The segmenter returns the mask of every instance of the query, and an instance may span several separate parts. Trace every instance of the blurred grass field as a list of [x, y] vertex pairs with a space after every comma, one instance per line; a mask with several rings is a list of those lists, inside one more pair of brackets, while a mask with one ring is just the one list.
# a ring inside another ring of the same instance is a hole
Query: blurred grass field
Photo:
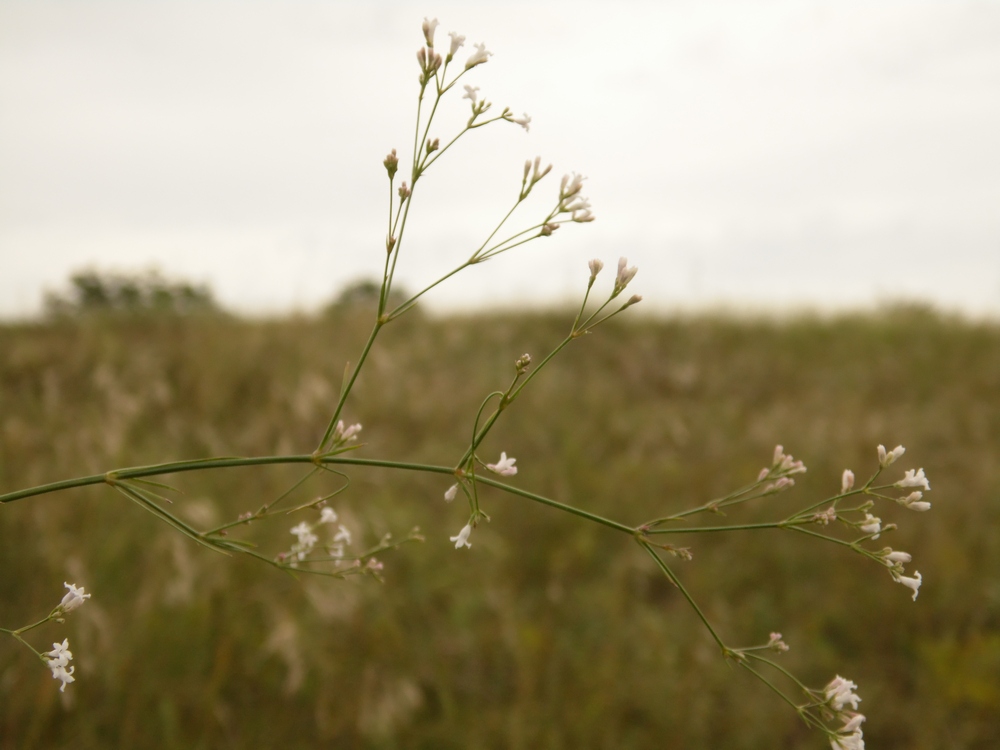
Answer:
[[[473, 548], [459, 552], [447, 541], [468, 519], [465, 506], [444, 504], [442, 479], [354, 469], [351, 488], [333, 505], [367, 541], [420, 526], [428, 540], [385, 556], [385, 583], [290, 577], [251, 560], [228, 559], [197, 546], [104, 487], [70, 491], [0, 506], [0, 625], [16, 628], [46, 614], [62, 595], [63, 580], [85, 586], [94, 598], [66, 620], [31, 633], [36, 648], [69, 636], [78, 680], [62, 696], [48, 671], [11, 638], [0, 640], [0, 748], [42, 748], [819, 748], [828, 746], [758, 681], [725, 663], [687, 605], [640, 550], [621, 535], [521, 499], [486, 490], [483, 503], [493, 522], [476, 529]], [[673, 565], [728, 643], [750, 646], [778, 629], [792, 648], [783, 662], [816, 687], [840, 674], [858, 682], [869, 748], [1000, 748], [1000, 329], [900, 307], [875, 316], [773, 321], [710, 317], [627, 321], [574, 342], [504, 415], [480, 454], [495, 458], [502, 449], [518, 458], [516, 484], [630, 524], [692, 506], [755, 478], [778, 442], [810, 467], [793, 491], [758, 502], [729, 521], [770, 519], [836, 492], [844, 467], [869, 477], [878, 443], [908, 448], [899, 469], [924, 466], [933, 488], [930, 513], [883, 506], [876, 513], [900, 526], [883, 541], [911, 553], [925, 583], [916, 602], [878, 566], [827, 544], [777, 530], [684, 538], [695, 559]], [[222, 317], [106, 319], [0, 326], [0, 492], [122, 466], [204, 456], [311, 452], [326, 425], [346, 361], [354, 360], [369, 330], [369, 317], [346, 310], [327, 318], [248, 322]], [[365, 456], [450, 464], [462, 454], [481, 398], [507, 383], [520, 353], [541, 357], [565, 335], [573, 316], [554, 313], [437, 320], [409, 316], [385, 329], [344, 415], [364, 424]], [[179, 475], [176, 512], [202, 524], [226, 520], [280, 493], [302, 469], [273, 467]], [[289, 547], [291, 517], [247, 532], [269, 555]], [[336, 484], [310, 484], [308, 497]]]

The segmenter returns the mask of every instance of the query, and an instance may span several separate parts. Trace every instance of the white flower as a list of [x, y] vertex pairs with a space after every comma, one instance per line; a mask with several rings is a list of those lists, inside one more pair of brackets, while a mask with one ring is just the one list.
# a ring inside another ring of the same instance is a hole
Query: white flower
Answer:
[[44, 656], [49, 657], [47, 660], [50, 666], [54, 664], [65, 667], [73, 657], [68, 645], [68, 638], [65, 638], [61, 644], [57, 643], [53, 643], [53, 650], [44, 653]]
[[860, 728], [861, 723], [865, 721], [865, 716], [859, 713], [855, 713], [850, 715], [845, 715], [846, 720], [844, 726], [839, 729], [837, 734], [830, 739], [832, 750], [864, 750], [865, 746], [862, 730]]
[[885, 448], [881, 443], [878, 447], [878, 454], [880, 466], [884, 469], [893, 463], [905, 453], [905, 448], [901, 445], [896, 446], [893, 450], [887, 453]]
[[489, 57], [493, 54], [485, 49], [485, 44], [477, 44], [475, 46], [477, 51], [469, 57], [465, 65], [466, 70], [483, 63], [487, 62]]
[[882, 556], [888, 565], [893, 566], [911, 562], [912, 556], [908, 553], [901, 551], [892, 551]]
[[577, 195], [571, 202], [565, 204], [561, 210], [564, 212], [574, 213], [591, 209], [588, 200], [582, 196]]
[[464, 85], [465, 93], [462, 98], [465, 99], [469, 99], [474, 105], [477, 100], [477, 94], [479, 87], [474, 87], [470, 85]]
[[449, 54], [449, 57], [453, 57], [459, 48], [464, 44], [465, 36], [459, 34], [455, 32], [450, 32], [451, 42]]
[[914, 491], [905, 497], [896, 499], [897, 503], [911, 510], [922, 512], [929, 510], [931, 506], [929, 502], [920, 500], [923, 496], [922, 491]]
[[351, 534], [349, 530], [342, 525], [339, 525], [339, 529], [333, 540], [334, 543], [342, 542], [346, 544], [351, 544]]
[[841, 490], [842, 494], [849, 492], [854, 487], [855, 479], [854, 473], [850, 469], [845, 469], [842, 475], [842, 488]]
[[510, 121], [515, 123], [523, 127], [527, 131], [531, 130], [529, 126], [531, 121], [531, 119], [526, 112], [522, 118], [517, 118], [511, 117]]
[[561, 182], [560, 197], [562, 201], [580, 192], [583, 180], [587, 178], [572, 172], [572, 175], [568, 174], [563, 177]]
[[356, 438], [357, 434], [362, 430], [362, 425], [357, 423], [345, 428], [343, 420], [339, 420], [335, 429], [333, 436], [334, 445], [341, 445]]
[[615, 285], [615, 289], [618, 293], [625, 288], [637, 272], [637, 266], [627, 267], [627, 258], [621, 257], [618, 264], [618, 270]]
[[450, 541], [455, 542], [455, 548], [458, 549], [464, 545], [466, 547], [471, 548], [471, 544], [468, 539], [472, 532], [472, 528], [470, 524], [466, 524], [462, 529], [457, 536], [450, 537]]
[[836, 510], [834, 506], [830, 506], [829, 508], [823, 511], [815, 513], [812, 518], [812, 520], [825, 526], [837, 519]]
[[866, 534], [873, 535], [871, 539], [876, 539], [879, 537], [881, 529], [881, 519], [870, 514], [871, 513], [866, 513], [866, 517], [864, 523], [860, 526], [860, 530]]
[[338, 519], [338, 515], [333, 508], [326, 507], [321, 510], [321, 515], [319, 523], [323, 524], [328, 523], [335, 523]]
[[64, 639], [62, 643], [53, 643], [53, 649], [43, 655], [47, 657], [47, 665], [52, 672], [53, 678], [62, 681], [60, 692], [64, 692], [67, 684], [75, 681], [73, 674], [75, 667], [66, 668], [73, 657], [68, 647], [68, 639]]
[[300, 560], [304, 559], [318, 541], [318, 537], [313, 533], [310, 525], [306, 522], [302, 522], [291, 529], [291, 533], [296, 535], [298, 541], [292, 548], [292, 553]]
[[783, 450], [783, 446], [779, 444], [775, 447], [772, 466], [772, 469], [778, 472], [786, 474], [805, 473], [807, 469], [801, 460], [795, 461], [791, 455], [786, 455]]
[[865, 750], [865, 744], [863, 739], [861, 730], [857, 730], [849, 735], [843, 735], [837, 736], [831, 739], [831, 744], [832, 750]]
[[444, 498], [446, 502], [451, 502], [456, 498], [457, 492], [459, 488], [457, 483], [451, 486], [444, 494]]
[[507, 457], [505, 452], [502, 451], [500, 459], [496, 464], [487, 464], [487, 469], [503, 476], [512, 476], [517, 474], [517, 469], [514, 465], [517, 459]]
[[422, 25], [422, 29], [428, 47], [433, 48], [434, 44], [434, 36], [436, 28], [439, 24], [439, 22], [436, 18], [430, 21], [425, 17]]
[[918, 595], [920, 587], [922, 583], [922, 576], [919, 571], [915, 573], [914, 577], [909, 577], [897, 574], [892, 575], [897, 582], [909, 588], [913, 591], [913, 595], [912, 599], [915, 601]]
[[895, 483], [895, 487], [922, 487], [926, 492], [930, 490], [929, 482], [924, 473], [923, 467], [915, 471], [912, 469], [905, 472], [904, 478]]
[[824, 689], [825, 697], [831, 704], [834, 710], [840, 712], [846, 704], [851, 704], [852, 708], [856, 711], [861, 698], [853, 691], [857, 688], [856, 684], [837, 675]]
[[770, 632], [768, 647], [775, 651], [782, 652], [788, 651], [789, 647], [783, 640], [782, 634], [778, 632]]
[[87, 599], [91, 598], [91, 594], [86, 594], [83, 587], [78, 588], [75, 584], [71, 584], [64, 582], [64, 587], [69, 590], [62, 599], [58, 607], [63, 613], [67, 613], [81, 606]]
[[596, 277], [604, 267], [604, 263], [598, 259], [592, 259], [588, 264], [589, 268], [591, 272], [591, 280], [595, 279]]

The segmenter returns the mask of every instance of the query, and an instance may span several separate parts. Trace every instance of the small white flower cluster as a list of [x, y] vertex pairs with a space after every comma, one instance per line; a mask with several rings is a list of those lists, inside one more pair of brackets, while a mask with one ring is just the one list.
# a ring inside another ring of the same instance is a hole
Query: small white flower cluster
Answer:
[[471, 549], [471, 544], [468, 540], [472, 530], [471, 524], [467, 523], [461, 530], [457, 536], [450, 537], [450, 541], [455, 542], [455, 548], [459, 549], [464, 546]]
[[[861, 724], [866, 720], [864, 715], [857, 712], [858, 704], [862, 700], [855, 691], [857, 686], [854, 682], [844, 679], [838, 675], [823, 689], [827, 708], [833, 712], [834, 718], [845, 723], [830, 738], [832, 750], [864, 750], [865, 745], [861, 728]], [[849, 703], [853, 710], [844, 710]]]
[[[903, 479], [894, 483], [893, 487], [904, 489], [921, 488], [895, 500], [898, 504], [911, 510], [923, 512], [930, 509], [930, 503], [922, 500], [923, 492], [931, 489], [923, 468], [906, 470]], [[912, 559], [910, 554], [886, 548], [877, 555], [889, 569], [890, 573], [895, 581], [913, 590], [913, 600], [916, 600], [922, 581], [922, 577], [918, 570], [913, 577], [904, 575], [904, 563], [909, 563]], [[868, 512], [864, 506], [858, 510], [865, 510], [865, 518], [859, 523], [850, 523], [872, 539], [878, 539], [882, 532], [896, 527], [892, 524], [883, 527], [881, 519]], [[894, 463], [905, 454], [905, 447], [898, 445], [890, 451], [880, 444], [876, 447], [880, 469], [885, 469]], [[841, 494], [846, 494], [853, 489], [855, 481], [854, 473], [846, 468], [842, 475]], [[832, 505], [828, 510], [814, 515], [813, 519], [820, 523], [826, 524], [836, 519], [836, 510]]]
[[762, 488], [763, 494], [772, 494], [792, 486], [796, 483], [790, 475], [807, 472], [807, 468], [801, 460], [796, 460], [790, 455], [784, 454], [783, 445], [775, 445], [771, 467], [763, 467], [758, 475], [758, 482], [771, 478], [775, 480]]
[[[930, 485], [923, 468], [906, 470], [904, 478], [896, 482], [894, 486], [901, 489], [919, 488], [905, 496], [897, 498], [896, 502], [902, 506], [914, 511], [923, 512], [929, 510], [932, 504], [922, 500], [924, 491], [930, 491]], [[891, 451], [887, 451], [883, 445], [878, 445], [878, 452], [880, 468], [887, 468], [905, 453], [905, 448], [899, 444]]]
[[[627, 258], [623, 256], [619, 258], [616, 277], [610, 300], [621, 294], [635, 276], [638, 270], [636, 266], [628, 266]], [[591, 273], [588, 282], [588, 289], [592, 286], [598, 274], [602, 271], [604, 264], [600, 259], [593, 259], [587, 263]], [[635, 294], [631, 296], [619, 311], [642, 301], [642, 295]], [[591, 217], [583, 220], [590, 221]], [[566, 179], [564, 176], [564, 184]]]
[[517, 467], [515, 466], [516, 458], [508, 458], [505, 452], [502, 452], [499, 460], [495, 463], [486, 465], [487, 469], [502, 476], [512, 476], [517, 474]]
[[84, 587], [78, 587], [74, 584], [64, 582], [64, 586], [68, 591], [63, 597], [54, 614], [57, 618], [61, 615], [72, 611], [83, 605], [84, 602], [92, 596], [86, 593]]
[[[312, 551], [319, 540], [319, 536], [313, 531], [317, 526], [327, 524], [334, 524], [338, 522], [339, 518], [335, 510], [325, 506], [321, 511], [320, 520], [314, 525], [304, 521], [293, 527], [290, 531], [298, 540], [291, 548], [290, 553], [279, 555], [279, 561], [289, 557], [293, 558], [290, 564], [294, 567], [299, 561], [303, 561]], [[344, 557], [344, 545], [351, 545], [351, 532], [344, 526], [338, 523], [338, 529], [331, 541], [326, 547], [331, 556], [338, 559]]]
[[[552, 168], [551, 164], [543, 168], [541, 166], [541, 157], [537, 155], [533, 162], [530, 159], [525, 161], [520, 198], [522, 201], [529, 194], [534, 186], [550, 172]], [[547, 223], [543, 226], [541, 234], [548, 236], [560, 225]]]
[[593, 221], [594, 217], [590, 209], [589, 201], [580, 194], [585, 177], [575, 173], [562, 176], [559, 199], [559, 213], [571, 213], [572, 221], [582, 223]]
[[73, 674], [75, 667], [68, 666], [73, 657], [72, 653], [69, 649], [68, 638], [59, 643], [53, 643], [53, 650], [44, 653], [47, 666], [50, 668], [53, 678], [61, 681], [60, 692], [65, 692], [66, 685], [75, 681]]
[[904, 575], [904, 564], [911, 562], [912, 556], [908, 553], [901, 551], [895, 551], [890, 548], [886, 548], [878, 555], [888, 568], [893, 580], [913, 590], [913, 601], [917, 598], [922, 581], [922, 576], [918, 570], [912, 578]]
[[[75, 681], [73, 674], [75, 667], [68, 665], [73, 657], [72, 653], [69, 649], [68, 638], [59, 643], [53, 643], [53, 649], [42, 655], [54, 678], [61, 681], [60, 692], [65, 692], [66, 685]], [[63, 582], [67, 592], [51, 613], [50, 618], [62, 622], [62, 616], [78, 608], [91, 598], [91, 594], [86, 593], [84, 587], [79, 587], [74, 584]]]
[[[429, 20], [425, 17], [422, 27], [427, 50], [423, 49], [417, 54], [423, 71], [421, 78], [422, 85], [429, 79], [428, 72], [428, 63], [433, 66], [430, 74], [440, 66], [442, 57], [434, 51], [434, 38], [436, 29], [439, 24], [438, 19]], [[469, 57], [465, 65], [466, 70], [486, 62], [492, 53], [486, 50], [484, 44], [475, 44], [476, 52]], [[449, 35], [451, 39], [450, 46], [445, 62], [450, 62], [460, 48], [464, 45], [465, 36], [450, 31]]]
[[358, 423], [345, 427], [343, 420], [339, 420], [332, 436], [332, 447], [335, 449], [355, 440], [362, 429], [362, 425]]
[[783, 635], [779, 632], [771, 632], [769, 638], [768, 647], [777, 652], [786, 652], [789, 650], [789, 646], [783, 641]]

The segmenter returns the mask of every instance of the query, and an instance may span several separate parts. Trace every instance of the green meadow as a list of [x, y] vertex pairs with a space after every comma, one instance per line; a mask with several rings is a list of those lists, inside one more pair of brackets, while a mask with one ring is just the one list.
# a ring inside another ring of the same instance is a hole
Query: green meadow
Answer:
[[[12, 638], [0, 639], [0, 749], [65, 748], [378, 748], [475, 749], [824, 748], [829, 745], [761, 682], [725, 661], [686, 601], [627, 536], [533, 502], [486, 488], [480, 502], [493, 521], [476, 529], [468, 551], [448, 543], [469, 518], [463, 501], [445, 504], [446, 478], [355, 467], [349, 488], [331, 503], [362, 545], [418, 527], [427, 539], [382, 556], [384, 581], [291, 576], [245, 557], [229, 558], [193, 543], [105, 486], [77, 489], [0, 505], [0, 625], [13, 629], [45, 616], [64, 594], [63, 581], [84, 586], [94, 597], [60, 624], [50, 623], [27, 636], [38, 649], [69, 636], [78, 678], [63, 694], [44, 665]], [[809, 684], [820, 688], [838, 673], [858, 683], [868, 748], [919, 750], [1000, 747], [1000, 327], [903, 307], [868, 315], [778, 320], [714, 316], [656, 319], [630, 314], [572, 343], [505, 412], [479, 453], [492, 461], [503, 451], [517, 458], [516, 485], [631, 525], [702, 503], [755, 479], [778, 443], [809, 467], [793, 489], [709, 519], [720, 524], [772, 520], [839, 491], [842, 470], [852, 468], [862, 483], [877, 468], [876, 445], [906, 445], [906, 454], [887, 476], [923, 466], [933, 488], [926, 514], [882, 504], [874, 512], [899, 527], [878, 541], [911, 553], [924, 584], [916, 601], [879, 566], [841, 547], [779, 529], [670, 537], [693, 551], [693, 560], [669, 562], [728, 644], [753, 646], [779, 630], [792, 649], [779, 660]], [[102, 317], [0, 326], [0, 493], [125, 466], [208, 456], [310, 453], [326, 427], [346, 363], [356, 359], [370, 329], [370, 313], [346, 308], [323, 317], [249, 321], [219, 315]], [[573, 314], [556, 312], [439, 319], [410, 314], [383, 330], [343, 415], [363, 424], [361, 456], [451, 465], [463, 454], [482, 398], [510, 382], [515, 358], [528, 351], [538, 361], [568, 332]], [[301, 467], [271, 466], [176, 475], [173, 512], [201, 526], [222, 523], [276, 496], [303, 475]], [[270, 556], [288, 548], [301, 514], [235, 531]], [[301, 488], [300, 501], [334, 490], [341, 480], [329, 475]]]

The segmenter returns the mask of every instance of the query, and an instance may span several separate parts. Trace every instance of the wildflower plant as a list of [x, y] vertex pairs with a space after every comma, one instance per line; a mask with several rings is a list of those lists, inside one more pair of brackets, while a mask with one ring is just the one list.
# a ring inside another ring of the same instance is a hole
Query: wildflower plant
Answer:
[[[845, 469], [833, 494], [762, 522], [740, 523], [729, 519], [745, 505], [767, 505], [773, 496], [791, 491], [807, 466], [777, 445], [768, 464], [742, 486], [725, 495], [642, 522], [607, 518], [511, 484], [519, 469], [514, 446], [494, 447], [484, 447], [493, 429], [550, 361], [571, 344], [643, 300], [638, 293], [623, 299], [638, 270], [621, 256], [613, 278], [599, 284], [604, 261], [590, 259], [580, 303], [564, 337], [538, 360], [526, 352], [514, 362], [508, 385], [485, 395], [469, 422], [469, 441], [462, 454], [443, 464], [408, 463], [370, 456], [371, 447], [360, 441], [363, 425], [345, 419], [354, 389], [382, 330], [412, 309], [423, 296], [461, 272], [529, 243], [549, 238], [564, 224], [587, 224], [595, 219], [578, 172], [563, 176], [547, 209], [513, 230], [507, 224], [553, 169], [539, 157], [526, 160], [518, 182], [511, 180], [512, 204], [482, 243], [426, 287], [401, 302], [393, 293], [398, 260], [406, 245], [408, 221], [425, 175], [457, 142], [480, 128], [509, 122], [529, 131], [530, 116], [516, 117], [508, 107], [493, 115], [493, 104], [468, 79], [493, 56], [482, 43], [463, 62], [457, 58], [466, 38], [453, 31], [440, 51], [435, 46], [438, 21], [425, 19], [422, 28], [424, 44], [417, 52], [418, 92], [412, 147], [407, 167], [393, 148], [382, 161], [388, 179], [388, 208], [381, 281], [372, 329], [355, 363], [345, 369], [342, 387], [324, 431], [312, 452], [289, 455], [205, 458], [117, 469], [0, 495], [2, 505], [76, 487], [104, 484], [196, 543], [225, 556], [245, 555], [285, 572], [341, 578], [366, 575], [381, 580], [385, 555], [408, 543], [425, 540], [419, 529], [367, 543], [342, 519], [335, 505], [350, 488], [352, 471], [375, 468], [440, 475], [444, 500], [453, 504], [457, 535], [438, 528], [430, 534], [434, 544], [453, 543], [457, 554], [472, 554], [472, 532], [485, 521], [490, 492], [502, 492], [614, 531], [638, 547], [690, 607], [726, 660], [757, 678], [793, 709], [805, 724], [822, 734], [834, 750], [864, 748], [858, 685], [838, 675], [823, 687], [809, 687], [778, 661], [790, 647], [779, 631], [760, 637], [756, 645], [733, 647], [706, 615], [675, 566], [695, 560], [695, 541], [682, 546], [674, 540], [696, 540], [702, 535], [780, 530], [834, 545], [871, 561], [917, 597], [923, 580], [920, 572], [907, 573], [911, 554], [874, 543], [897, 528], [889, 519], [895, 512], [930, 510], [923, 494], [931, 490], [923, 468], [906, 470], [898, 480], [882, 478], [906, 452], [901, 445], [889, 451], [879, 444], [870, 478], [860, 485], [853, 470]], [[187, 472], [279, 464], [302, 466], [302, 476], [279, 496], [260, 500], [230, 521], [204, 529], [193, 525], [170, 510], [175, 486], [153, 479]], [[48, 622], [61, 622], [91, 597], [83, 588], [66, 582], [67, 593], [45, 618], [19, 629], [0, 629], [30, 649], [61, 683], [61, 691], [76, 680], [67, 637], [47, 651], [37, 651], [23, 636]], [[245, 536], [250, 525], [273, 522], [287, 530], [287, 548], [269, 553]], [[460, 92], [470, 105], [465, 123], [438, 123], [439, 102]], [[305, 498], [307, 485], [325, 477], [335, 489]]]

